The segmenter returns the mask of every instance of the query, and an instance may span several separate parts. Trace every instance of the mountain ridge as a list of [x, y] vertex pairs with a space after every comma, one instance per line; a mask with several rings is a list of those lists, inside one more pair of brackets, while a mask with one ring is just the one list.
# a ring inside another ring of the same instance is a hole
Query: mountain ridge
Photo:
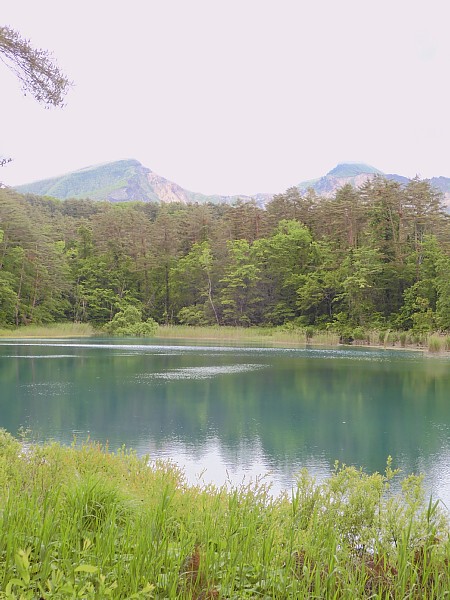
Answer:
[[[49, 178], [13, 187], [20, 192], [53, 197], [63, 200], [70, 198], [86, 198], [114, 202], [139, 201], [168, 203], [172, 202], [191, 203], [222, 203], [231, 204], [239, 200], [246, 201], [255, 201], [258, 206], [263, 207], [275, 194], [263, 193], [252, 195], [210, 195], [190, 191], [152, 171], [135, 159], [123, 159], [121, 160], [89, 166], [57, 177]], [[396, 174], [386, 174], [372, 166], [362, 163], [340, 163], [322, 177], [301, 182], [296, 186], [302, 193], [312, 188], [319, 196], [330, 197], [342, 186], [349, 183], [355, 187], [359, 187], [374, 177], [381, 176], [405, 185], [410, 178]], [[427, 179], [433, 187], [442, 192], [445, 204], [450, 208], [450, 178], [441, 176]]]
[[135, 159], [124, 159], [116, 161], [87, 167], [57, 177], [41, 180], [13, 187], [21, 193], [32, 193], [38, 195], [52, 196], [62, 200], [73, 198], [79, 199], [86, 198], [113, 202], [136, 201], [169, 203], [178, 202], [185, 204], [193, 202], [204, 203], [210, 202], [217, 203], [232, 203], [240, 199], [249, 201], [254, 199], [259, 205], [264, 205], [274, 194], [236, 195], [229, 196], [223, 195], [209, 195], [190, 191], [167, 179], [155, 173]]

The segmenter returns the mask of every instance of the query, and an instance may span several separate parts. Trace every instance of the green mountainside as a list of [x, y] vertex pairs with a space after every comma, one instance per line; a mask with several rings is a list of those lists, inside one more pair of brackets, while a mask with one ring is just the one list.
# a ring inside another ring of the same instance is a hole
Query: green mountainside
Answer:
[[55, 197], [60, 199], [75, 198], [90, 198], [96, 200], [132, 200], [135, 192], [140, 189], [150, 196], [149, 199], [157, 201], [157, 196], [152, 191], [141, 171], [141, 164], [135, 160], [121, 160], [115, 162], [89, 167], [57, 177], [39, 181], [17, 187], [17, 191]]
[[332, 176], [337, 178], [346, 177], [354, 177], [363, 174], [377, 174], [382, 175], [382, 172], [375, 168], [365, 164], [359, 163], [339, 163], [335, 168], [330, 171], [327, 175]]
[[[18, 186], [14, 189], [22, 193], [30, 193], [43, 196], [50, 196], [64, 200], [70, 198], [80, 199], [87, 198], [94, 200], [105, 200], [113, 202], [133, 201], [156, 202], [166, 203], [170, 202], [193, 203], [233, 203], [239, 199], [250, 200], [248, 196], [236, 196], [208, 195], [192, 192], [156, 174], [136, 160], [128, 159], [92, 166], [57, 177]], [[261, 194], [254, 197], [258, 204], [262, 204], [270, 198], [271, 194]]]
[[[70, 198], [81, 199], [85, 198], [114, 202], [135, 201], [168, 203], [177, 202], [185, 204], [196, 203], [232, 204], [240, 199], [245, 201], [254, 200], [258, 206], [263, 207], [272, 198], [273, 194], [257, 194], [253, 196], [241, 195], [228, 196], [222, 195], [208, 195], [187, 190], [175, 183], [155, 173], [135, 159], [128, 159], [88, 167], [61, 176], [16, 186], [16, 190], [22, 193], [30, 193], [42, 196], [49, 196], [64, 200]], [[403, 176], [395, 174], [385, 174], [373, 167], [362, 163], [340, 163], [321, 178], [301, 182], [296, 187], [302, 192], [312, 188], [319, 196], [330, 197], [343, 185], [348, 184], [358, 187], [378, 175], [405, 185], [410, 180]], [[443, 193], [445, 202], [450, 208], [450, 178], [436, 177], [429, 180], [430, 184]]]

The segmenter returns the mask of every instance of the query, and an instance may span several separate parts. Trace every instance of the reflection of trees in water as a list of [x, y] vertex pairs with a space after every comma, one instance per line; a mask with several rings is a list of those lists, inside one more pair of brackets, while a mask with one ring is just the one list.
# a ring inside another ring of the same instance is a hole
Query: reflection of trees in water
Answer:
[[[284, 357], [252, 354], [237, 357], [230, 353], [210, 357], [194, 353], [176, 356], [148, 355], [120, 356], [109, 351], [85, 350], [82, 358], [24, 359], [4, 359], [0, 361], [0, 375], [3, 386], [0, 402], [2, 426], [14, 432], [22, 424], [38, 429], [44, 437], [61, 436], [62, 441], [71, 442], [72, 430], [90, 431], [92, 438], [110, 442], [112, 449], [124, 444], [133, 446], [141, 439], [152, 440], [153, 447], [161, 447], [174, 439], [187, 447], [204, 446], [212, 436], [218, 439], [227, 460], [235, 460], [259, 444], [268, 462], [276, 468], [285, 469], [288, 464], [300, 464], [303, 457], [319, 455], [332, 462], [336, 459], [363, 466], [370, 471], [383, 469], [388, 454], [400, 459], [405, 470], [415, 470], [422, 458], [439, 452], [448, 441], [448, 392], [450, 380], [448, 361], [418, 358], [411, 360], [390, 354], [389, 359], [369, 360], [302, 358], [301, 354]], [[234, 365], [238, 362], [271, 364], [259, 370], [216, 375], [210, 378], [169, 380], [151, 378], [152, 373], [193, 367]], [[46, 349], [45, 354], [61, 353], [61, 348]], [[444, 424], [443, 432], [436, 431], [435, 423]], [[35, 347], [20, 352], [38, 353]]]

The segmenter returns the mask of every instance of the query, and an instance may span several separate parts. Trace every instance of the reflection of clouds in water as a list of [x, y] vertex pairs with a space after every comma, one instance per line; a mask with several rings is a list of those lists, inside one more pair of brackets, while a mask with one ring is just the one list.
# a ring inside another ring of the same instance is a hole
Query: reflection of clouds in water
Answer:
[[263, 368], [266, 365], [254, 364], [239, 364], [241, 365], [217, 366], [191, 367], [181, 368], [160, 372], [137, 375], [136, 378], [138, 381], [143, 380], [176, 380], [195, 379], [195, 380], [212, 378], [220, 375], [238, 373], [243, 373]]
[[307, 468], [308, 472], [320, 483], [331, 474], [331, 467], [324, 458], [308, 457], [300, 464], [289, 463], [281, 468], [279, 464], [271, 464], [264, 453], [259, 437], [242, 443], [232, 451], [223, 445], [217, 437], [212, 437], [200, 446], [191, 446], [178, 442], [170, 441], [162, 445], [157, 445], [150, 441], [146, 444], [140, 443], [136, 449], [139, 455], [148, 455], [151, 464], [159, 460], [168, 460], [178, 466], [184, 473], [189, 485], [208, 485], [233, 487], [246, 486], [257, 482], [270, 485], [271, 495], [278, 495], [285, 491], [289, 493], [294, 485], [298, 474], [302, 468]]
[[[303, 457], [301, 461], [287, 461], [283, 464], [266, 456], [259, 439], [249, 440], [232, 449], [225, 447], [217, 437], [211, 437], [203, 445], [193, 446], [179, 442], [169, 441], [161, 445], [151, 442], [138, 444], [136, 449], [139, 456], [148, 455], [151, 464], [159, 460], [167, 460], [179, 467], [185, 475], [188, 485], [215, 486], [233, 488], [259, 482], [270, 486], [271, 495], [276, 496], [284, 492], [291, 493], [302, 470], [306, 469], [309, 475], [315, 479], [318, 486], [333, 474], [333, 466], [324, 455], [311, 455]], [[411, 473], [425, 473], [424, 486], [427, 503], [430, 493], [434, 500], [440, 499], [450, 511], [450, 450], [443, 448], [442, 453], [419, 465], [419, 469], [412, 469], [408, 463], [401, 460], [392, 466], [401, 468], [400, 474], [391, 482], [391, 493], [401, 494], [401, 481]]]
[[419, 464], [419, 472], [424, 474], [424, 485], [427, 493], [431, 494], [434, 501], [440, 499], [444, 504], [446, 509], [450, 511], [450, 449], [444, 444], [440, 452], [426, 457], [421, 457]]

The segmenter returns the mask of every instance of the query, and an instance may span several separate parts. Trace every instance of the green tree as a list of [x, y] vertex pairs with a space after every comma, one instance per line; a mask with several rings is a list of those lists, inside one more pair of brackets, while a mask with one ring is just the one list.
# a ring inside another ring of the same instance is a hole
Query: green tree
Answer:
[[173, 317], [174, 309], [171, 296], [171, 269], [175, 264], [180, 252], [179, 234], [180, 224], [179, 217], [171, 213], [165, 205], [161, 209], [151, 228], [151, 237], [155, 259], [155, 267], [152, 271], [151, 276], [151, 285], [153, 289], [151, 301], [153, 313], [158, 321], [168, 323], [172, 321]]
[[258, 322], [260, 298], [258, 294], [258, 285], [260, 274], [260, 270], [256, 263], [252, 245], [245, 240], [228, 241], [229, 259], [221, 282], [223, 286], [220, 300], [223, 312], [223, 320], [224, 324], [247, 326]]
[[336, 305], [336, 299], [342, 292], [342, 280], [335, 248], [331, 243], [323, 241], [319, 243], [314, 241], [315, 267], [309, 270], [300, 277], [297, 292], [297, 305], [301, 315], [308, 324], [322, 324], [332, 322]]
[[260, 275], [259, 292], [264, 308], [264, 318], [275, 324], [281, 324], [296, 317], [298, 313], [297, 296], [297, 290], [301, 282], [301, 275], [311, 266], [313, 255], [312, 236], [307, 228], [299, 222], [293, 219], [280, 221], [276, 230], [272, 236], [254, 243], [254, 252], [258, 260], [258, 266]]
[[443, 330], [450, 331], [450, 257], [445, 255], [441, 255], [438, 260], [436, 266], [436, 288], [437, 292], [436, 309], [436, 322], [439, 328]]
[[[450, 304], [448, 299], [450, 290], [450, 266], [449, 257], [445, 255], [436, 237], [432, 235], [424, 235], [415, 252], [410, 257], [411, 263], [419, 265], [415, 270], [416, 280], [404, 291], [404, 301], [396, 321], [399, 326], [405, 329], [413, 329], [421, 333], [432, 331], [437, 327], [446, 330], [450, 325]], [[417, 256], [421, 256], [418, 262]]]
[[179, 259], [171, 271], [172, 291], [173, 302], [181, 321], [190, 324], [207, 324], [213, 322], [219, 323], [219, 318], [214, 298], [213, 271], [213, 258], [210, 245], [206, 241], [200, 244], [195, 243], [187, 255]]
[[372, 318], [377, 311], [378, 279], [383, 267], [382, 258], [381, 253], [376, 249], [365, 247], [350, 250], [342, 263], [340, 275], [342, 283], [342, 291], [337, 299], [345, 302], [346, 306], [345, 310], [348, 320], [356, 325], [366, 326], [371, 324]]

